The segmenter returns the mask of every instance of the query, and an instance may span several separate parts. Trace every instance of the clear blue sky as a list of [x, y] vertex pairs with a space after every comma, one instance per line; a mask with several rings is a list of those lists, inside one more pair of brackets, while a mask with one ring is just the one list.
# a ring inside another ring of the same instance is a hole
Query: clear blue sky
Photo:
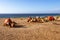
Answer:
[[0, 0], [0, 13], [60, 13], [60, 0]]

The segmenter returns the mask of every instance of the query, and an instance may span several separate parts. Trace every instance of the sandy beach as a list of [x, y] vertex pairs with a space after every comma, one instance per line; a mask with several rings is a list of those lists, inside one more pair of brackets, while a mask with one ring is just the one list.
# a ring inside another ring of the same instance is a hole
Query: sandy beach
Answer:
[[[33, 22], [35, 23], [29, 23], [28, 24], [27, 19], [23, 18], [11, 18], [13, 22], [14, 20], [17, 24], [17, 26], [12, 28], [11, 28], [8, 26], [3, 26], [3, 23], [6, 18], [0, 18], [0, 40], [60, 40], [60, 21], [54, 21], [41, 23]], [[56, 23], [58, 24], [53, 24]]]

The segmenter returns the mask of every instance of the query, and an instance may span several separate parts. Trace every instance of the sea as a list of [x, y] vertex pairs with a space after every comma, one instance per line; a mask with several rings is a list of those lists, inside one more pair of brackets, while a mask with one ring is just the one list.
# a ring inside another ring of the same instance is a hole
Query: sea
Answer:
[[38, 16], [42, 17], [49, 16], [60, 16], [60, 14], [59, 13], [53, 14], [55, 13], [44, 13], [40, 14], [42, 13], [36, 14], [38, 13], [32, 14], [19, 14], [15, 13], [17, 14], [0, 14], [0, 18], [15, 18], [22, 17], [26, 17], [30, 16], [33, 17]]

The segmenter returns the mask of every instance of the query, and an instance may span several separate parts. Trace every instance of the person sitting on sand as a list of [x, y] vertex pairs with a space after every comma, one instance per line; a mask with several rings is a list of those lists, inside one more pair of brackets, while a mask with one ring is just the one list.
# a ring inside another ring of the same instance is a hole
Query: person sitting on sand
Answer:
[[11, 28], [11, 24], [12, 22], [10, 18], [7, 18], [6, 20], [5, 18], [4, 25], [9, 25]]
[[27, 18], [27, 22], [30, 22], [32, 18], [30, 16]]
[[32, 18], [31, 21], [32, 22], [37, 22], [36, 18]]
[[38, 16], [36, 16], [36, 21], [39, 22], [41, 18]]
[[50, 21], [54, 21], [55, 20], [53, 16], [48, 16], [48, 20]]

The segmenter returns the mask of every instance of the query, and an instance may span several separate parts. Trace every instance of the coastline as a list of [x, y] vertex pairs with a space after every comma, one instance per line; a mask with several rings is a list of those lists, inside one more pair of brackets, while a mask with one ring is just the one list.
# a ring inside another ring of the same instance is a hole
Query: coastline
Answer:
[[10, 18], [8, 17], [12, 18], [16, 18], [25, 17], [31, 16], [32, 17], [38, 16], [42, 17], [49, 16], [59, 16], [60, 14], [54, 13], [56, 14], [52, 13], [48, 14], [47, 13], [43, 14], [44, 13], [38, 14], [39, 13], [35, 14], [20, 14], [16, 13], [18, 14], [0, 14], [0, 18]]

